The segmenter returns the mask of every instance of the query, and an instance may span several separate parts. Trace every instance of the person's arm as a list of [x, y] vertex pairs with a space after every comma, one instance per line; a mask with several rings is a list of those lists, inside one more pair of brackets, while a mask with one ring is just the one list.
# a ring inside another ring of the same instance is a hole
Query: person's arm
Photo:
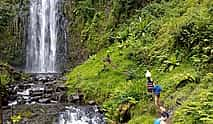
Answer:
[[156, 86], [153, 87], [153, 92], [157, 91], [156, 90]]
[[160, 93], [162, 91], [162, 87], [160, 85]]

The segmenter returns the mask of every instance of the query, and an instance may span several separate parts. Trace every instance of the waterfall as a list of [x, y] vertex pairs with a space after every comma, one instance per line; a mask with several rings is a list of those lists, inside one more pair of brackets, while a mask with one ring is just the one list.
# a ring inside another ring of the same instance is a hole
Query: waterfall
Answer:
[[30, 3], [30, 8], [29, 21], [28, 30], [27, 45], [26, 52], [27, 50], [26, 59], [26, 71], [32, 73], [54, 73], [58, 72], [57, 59], [57, 43], [59, 40], [58, 36], [60, 33], [60, 17], [61, 19], [60, 12], [60, 6], [59, 8], [61, 1], [59, 0], [31, 0]]

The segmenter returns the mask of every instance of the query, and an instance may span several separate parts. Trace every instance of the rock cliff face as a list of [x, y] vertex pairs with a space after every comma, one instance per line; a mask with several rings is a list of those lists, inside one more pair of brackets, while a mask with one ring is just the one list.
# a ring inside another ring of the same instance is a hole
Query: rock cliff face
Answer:
[[0, 60], [2, 61], [18, 67], [22, 67], [24, 65], [25, 59], [25, 44], [26, 28], [27, 28], [25, 24], [27, 23], [28, 9], [28, 0], [14, 1], [9, 1], [3, 0], [0, 2], [1, 4], [0, 6], [1, 10], [1, 14], [2, 18], [0, 20], [0, 29], [1, 27], [0, 34]]

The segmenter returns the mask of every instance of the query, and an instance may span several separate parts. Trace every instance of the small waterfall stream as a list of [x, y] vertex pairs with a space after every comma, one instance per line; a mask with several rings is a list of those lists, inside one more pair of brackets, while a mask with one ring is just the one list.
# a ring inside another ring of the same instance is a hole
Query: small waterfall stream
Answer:
[[63, 112], [59, 113], [58, 122], [55, 124], [105, 124], [105, 122], [103, 114], [101, 114], [98, 107], [96, 106], [86, 106], [82, 107], [84, 106], [79, 107], [81, 106], [76, 107], [70, 106], [71, 107], [66, 107], [66, 110]]

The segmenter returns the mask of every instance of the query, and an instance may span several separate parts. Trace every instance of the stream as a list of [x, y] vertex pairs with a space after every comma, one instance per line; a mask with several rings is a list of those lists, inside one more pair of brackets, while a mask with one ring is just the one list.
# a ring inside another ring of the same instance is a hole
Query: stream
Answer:
[[95, 105], [85, 105], [83, 101], [83, 95], [79, 94], [67, 95], [67, 87], [63, 84], [67, 79], [58, 74], [32, 74], [28, 80], [24, 80], [20, 82], [16, 82], [15, 84], [10, 84], [7, 88], [9, 96], [8, 96], [6, 101], [4, 102], [3, 113], [4, 124], [12, 124], [11, 116], [21, 116], [21, 119], [19, 121], [20, 124], [105, 124], [104, 115], [100, 110], [99, 106]]

